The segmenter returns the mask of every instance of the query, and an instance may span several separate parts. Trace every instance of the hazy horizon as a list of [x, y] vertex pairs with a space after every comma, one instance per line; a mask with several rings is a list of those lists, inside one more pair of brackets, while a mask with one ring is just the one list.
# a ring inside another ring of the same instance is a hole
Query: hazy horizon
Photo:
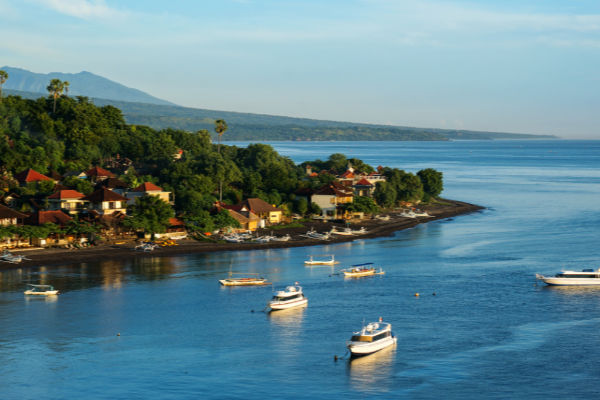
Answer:
[[226, 0], [210, 5], [184, 0], [167, 6], [157, 1], [27, 0], [17, 4], [0, 0], [0, 30], [7, 39], [0, 44], [3, 56], [0, 64], [42, 73], [88, 71], [185, 107], [341, 121], [407, 126], [556, 135], [563, 138], [599, 139], [599, 79], [595, 70], [600, 57], [600, 3], [589, 1], [490, 1], [486, 2], [441, 0], [420, 2], [377, 0], [279, 2], [263, 0]]

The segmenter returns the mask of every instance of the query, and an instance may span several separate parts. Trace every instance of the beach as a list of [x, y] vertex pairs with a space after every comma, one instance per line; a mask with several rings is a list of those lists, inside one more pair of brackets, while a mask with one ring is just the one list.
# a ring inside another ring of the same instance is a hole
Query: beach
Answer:
[[160, 247], [150, 252], [137, 251], [133, 249], [137, 243], [132, 241], [116, 244], [107, 243], [87, 248], [77, 249], [52, 248], [21, 251], [15, 249], [12, 253], [25, 255], [28, 259], [18, 264], [0, 263], [0, 269], [8, 269], [57, 265], [62, 265], [72, 263], [79, 263], [101, 259], [128, 259], [140, 257], [150, 257], [171, 256], [210, 252], [252, 250], [309, 246], [353, 241], [359, 239], [367, 239], [390, 235], [397, 231], [408, 229], [421, 224], [437, 220], [449, 218], [482, 210], [484, 207], [460, 201], [443, 199], [439, 204], [422, 206], [421, 210], [427, 212], [431, 217], [423, 217], [409, 218], [400, 216], [401, 211], [392, 211], [380, 214], [390, 217], [388, 221], [374, 218], [350, 223], [349, 227], [357, 230], [364, 227], [367, 233], [350, 236], [334, 235], [328, 240], [311, 239], [301, 236], [311, 229], [321, 233], [329, 231], [334, 227], [341, 230], [346, 227], [346, 223], [314, 220], [309, 222], [302, 222], [303, 227], [273, 229], [268, 227], [257, 232], [258, 236], [272, 233], [277, 236], [289, 234], [292, 238], [286, 242], [278, 242], [258, 243], [254, 242], [236, 243], [201, 241], [190, 239], [178, 240], [176, 246]]

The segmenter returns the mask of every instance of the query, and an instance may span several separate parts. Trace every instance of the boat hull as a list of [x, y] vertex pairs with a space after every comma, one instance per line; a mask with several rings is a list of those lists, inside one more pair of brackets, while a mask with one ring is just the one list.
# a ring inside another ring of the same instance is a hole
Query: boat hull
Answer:
[[269, 307], [270, 307], [272, 311], [283, 310], [296, 307], [307, 305], [309, 299], [303, 298], [302, 299], [298, 299], [290, 301], [272, 302], [269, 303]]
[[542, 277], [541, 280], [548, 285], [555, 286], [600, 286], [600, 278], [571, 278], [549, 277]]
[[375, 342], [349, 342], [348, 347], [352, 357], [358, 357], [367, 355], [372, 354], [381, 350], [389, 346], [396, 344], [397, 339], [394, 337], [386, 337], [386, 338], [378, 340]]
[[47, 291], [43, 292], [39, 292], [28, 290], [23, 293], [26, 295], [30, 295], [45, 296], [56, 295], [60, 292], [57, 290]]
[[219, 280], [220, 284], [224, 286], [258, 286], [269, 285], [270, 283], [265, 280]]

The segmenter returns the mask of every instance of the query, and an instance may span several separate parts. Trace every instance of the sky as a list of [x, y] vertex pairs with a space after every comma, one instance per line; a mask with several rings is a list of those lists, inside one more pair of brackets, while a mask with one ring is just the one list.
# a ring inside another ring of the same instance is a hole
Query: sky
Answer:
[[565, 138], [600, 138], [600, 0], [587, 0], [172, 0], [0, 0], [0, 64], [42, 73], [88, 71], [180, 105], [208, 109], [393, 125], [559, 135]]

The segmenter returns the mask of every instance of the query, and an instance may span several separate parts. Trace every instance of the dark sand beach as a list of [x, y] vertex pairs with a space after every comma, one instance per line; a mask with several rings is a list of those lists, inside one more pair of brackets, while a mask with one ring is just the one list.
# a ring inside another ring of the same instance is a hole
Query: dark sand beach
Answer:
[[23, 254], [29, 259], [18, 264], [0, 263], [1, 269], [58, 265], [110, 259], [124, 259], [140, 257], [149, 257], [172, 256], [207, 252], [252, 250], [320, 245], [327, 243], [339, 243], [390, 235], [397, 231], [408, 229], [420, 224], [483, 210], [481, 206], [453, 200], [443, 200], [441, 204], [425, 206], [420, 209], [426, 211], [431, 217], [408, 218], [399, 216], [399, 211], [383, 213], [380, 216], [390, 216], [389, 220], [369, 219], [349, 224], [352, 229], [366, 228], [367, 233], [351, 236], [334, 235], [327, 241], [312, 239], [301, 236], [312, 228], [318, 232], [326, 232], [335, 227], [341, 230], [347, 225], [340, 222], [327, 222], [319, 221], [303, 222], [304, 227], [276, 229], [267, 228], [257, 231], [258, 235], [273, 233], [278, 236], [289, 234], [292, 238], [288, 242], [250, 243], [235, 243], [198, 241], [190, 239], [179, 240], [177, 246], [160, 247], [151, 252], [144, 252], [132, 250], [137, 243], [132, 241], [118, 244], [108, 243], [81, 249], [71, 249], [55, 248], [20, 251], [17, 249], [13, 250], [13, 254]]

